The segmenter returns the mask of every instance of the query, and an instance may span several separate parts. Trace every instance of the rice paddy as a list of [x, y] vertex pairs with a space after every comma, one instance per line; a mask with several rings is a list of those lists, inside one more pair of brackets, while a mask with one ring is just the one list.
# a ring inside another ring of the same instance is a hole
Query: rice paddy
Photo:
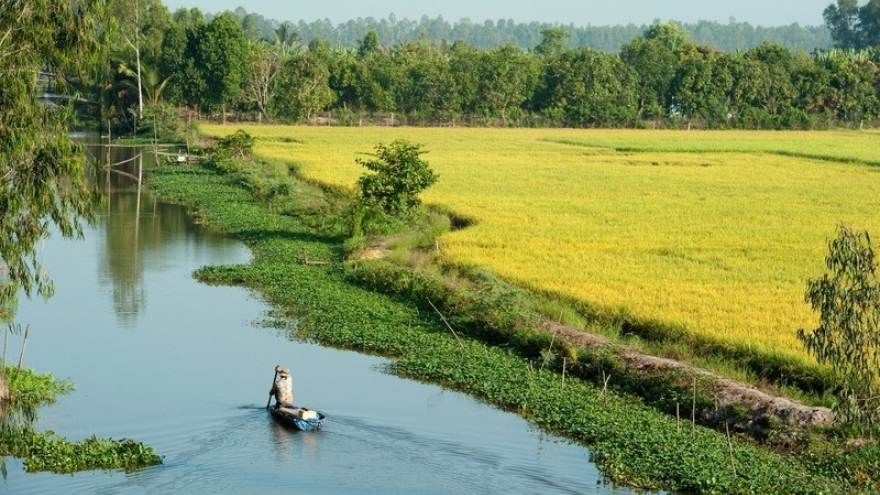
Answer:
[[[665, 323], [722, 342], [807, 359], [796, 337], [797, 328], [812, 328], [818, 320], [804, 301], [807, 280], [823, 274], [827, 243], [840, 223], [875, 234], [880, 231], [880, 158], [876, 153], [880, 132], [868, 131], [782, 132], [423, 128], [367, 128], [248, 126], [246, 130], [257, 138], [256, 152], [267, 158], [296, 164], [301, 174], [316, 181], [352, 188], [365, 170], [354, 161], [373, 151], [375, 145], [401, 138], [425, 145], [425, 158], [441, 179], [422, 196], [426, 203], [442, 206], [475, 221], [471, 227], [444, 235], [438, 240], [444, 258], [462, 265], [484, 267], [505, 278], [535, 290], [576, 299], [609, 312]], [[235, 131], [237, 126], [202, 126], [206, 134], [219, 135]]]

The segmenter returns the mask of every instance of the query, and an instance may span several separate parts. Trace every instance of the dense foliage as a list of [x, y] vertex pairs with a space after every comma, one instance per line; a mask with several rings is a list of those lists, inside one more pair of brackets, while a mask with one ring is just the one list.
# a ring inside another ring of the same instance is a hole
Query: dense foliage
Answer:
[[[13, 2], [0, 8], [0, 322], [11, 321], [18, 295], [51, 297], [54, 287], [38, 256], [37, 245], [54, 227], [65, 238], [81, 235], [81, 223], [90, 219], [96, 197], [90, 189], [86, 175], [84, 153], [69, 135], [74, 109], [82, 103], [75, 88], [87, 83], [96, 63], [106, 51], [102, 38], [105, 3], [101, 0], [34, 0], [26, 2]], [[68, 96], [45, 100], [39, 98], [42, 94], [59, 92], [65, 87]], [[0, 401], [5, 400], [7, 388], [4, 375], [0, 374]], [[65, 77], [56, 76], [55, 72], [64, 73]]]
[[[872, 125], [880, 120], [877, 52], [825, 51], [830, 43], [788, 44], [765, 28], [761, 39], [727, 48], [708, 43], [703, 34], [723, 31], [724, 25], [692, 27], [671, 23], [628, 27], [611, 50], [594, 41], [605, 36], [570, 26], [518, 25], [505, 21], [490, 28], [517, 31], [523, 38], [497, 35], [494, 44], [460, 33], [489, 30], [463, 22], [453, 28], [440, 19], [419, 22], [361, 20], [340, 27], [270, 22], [241, 10], [211, 17], [196, 9], [170, 12], [157, 0], [142, 2], [140, 21], [120, 19], [120, 32], [133, 33], [140, 41], [141, 83], [149, 105], [169, 104], [186, 108], [190, 115], [207, 112], [222, 121], [229, 116], [244, 120], [352, 125], [364, 123], [391, 124], [605, 127], [813, 128]], [[122, 129], [148, 131], [149, 123], [131, 118], [136, 100], [134, 71], [121, 69], [138, 65], [130, 36], [114, 50], [120, 69], [107, 86], [115, 89], [107, 110]], [[120, 0], [113, 1], [118, 11], [123, 9]]]
[[[563, 24], [551, 24], [543, 22], [518, 22], [512, 19], [490, 19], [478, 21], [473, 19], [448, 20], [441, 17], [422, 16], [418, 19], [399, 18], [393, 14], [385, 18], [370, 17], [353, 19], [334, 25], [328, 19], [290, 21], [283, 18], [269, 19], [240, 7], [233, 12], [241, 19], [247, 34], [254, 39], [262, 38], [272, 40], [281, 29], [285, 38], [298, 40], [306, 43], [314, 38], [322, 38], [334, 45], [350, 48], [357, 47], [370, 32], [376, 32], [376, 41], [387, 46], [393, 46], [424, 39], [437, 43], [445, 41], [449, 43], [463, 42], [482, 50], [488, 50], [509, 44], [521, 50], [531, 50], [541, 42], [543, 30], [558, 28], [571, 34], [566, 39], [573, 48], [588, 47], [602, 52], [615, 53], [624, 44], [643, 32], [648, 26], [631, 23], [611, 26]], [[809, 51], [831, 48], [831, 36], [826, 26], [802, 26], [795, 23], [783, 26], [757, 26], [731, 19], [727, 23], [704, 21], [677, 24], [698, 43], [729, 52], [745, 51], [772, 39], [788, 49]]]
[[[51, 85], [52, 77], [43, 71], [47, 68], [66, 71], [72, 76], [84, 76], [102, 47], [96, 38], [102, 2], [98, 0], [76, 2], [66, 1], [29, 1], [26, 9], [0, 8], [0, 145], [0, 282], [0, 321], [8, 318], [17, 294], [52, 296], [52, 286], [39, 262], [35, 246], [53, 224], [64, 237], [80, 234], [80, 221], [89, 216], [92, 196], [87, 186], [83, 156], [67, 133], [75, 98], [59, 99], [56, 104], [48, 105], [40, 101], [41, 88]], [[58, 79], [55, 83], [62, 86], [69, 81]]]
[[836, 4], [829, 5], [822, 14], [837, 47], [852, 49], [862, 49], [880, 46], [880, 0], [870, 0], [863, 6], [858, 6], [858, 0], [837, 0]]

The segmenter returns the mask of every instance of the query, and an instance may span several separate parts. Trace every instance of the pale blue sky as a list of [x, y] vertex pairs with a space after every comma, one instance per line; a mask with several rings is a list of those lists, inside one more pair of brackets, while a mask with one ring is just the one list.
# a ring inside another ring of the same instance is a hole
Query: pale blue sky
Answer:
[[823, 25], [822, 11], [836, 0], [572, 0], [293, 0], [162, 0], [172, 12], [181, 7], [197, 7], [208, 14], [233, 9], [239, 6], [270, 19], [297, 21], [301, 20], [312, 21], [325, 18], [337, 23], [361, 17], [387, 18], [393, 12], [398, 19], [407, 18], [417, 20], [424, 15], [434, 17], [441, 15], [450, 23], [467, 17], [474, 22], [481, 22], [485, 20], [512, 19], [517, 22], [537, 21], [578, 25], [649, 24], [656, 20], [690, 22], [708, 20], [726, 23], [731, 18], [757, 26], [776, 26], [797, 23], [806, 26]]

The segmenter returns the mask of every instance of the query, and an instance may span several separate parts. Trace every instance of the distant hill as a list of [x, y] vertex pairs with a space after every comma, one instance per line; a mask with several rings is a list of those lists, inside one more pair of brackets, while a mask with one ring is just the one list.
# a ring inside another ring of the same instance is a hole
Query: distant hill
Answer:
[[[265, 18], [258, 14], [251, 14], [240, 6], [234, 13], [241, 19], [247, 17], [257, 36], [272, 40], [276, 29], [284, 23], [304, 45], [315, 38], [320, 38], [335, 46], [356, 47], [370, 30], [376, 30], [382, 45], [393, 46], [414, 40], [427, 39], [437, 43], [462, 41], [481, 49], [488, 49], [509, 43], [525, 50], [533, 48], [541, 41], [541, 31], [549, 27], [561, 27], [571, 33], [570, 43], [572, 47], [589, 47], [599, 51], [614, 53], [619, 51], [620, 47], [642, 34], [649, 25], [581, 26], [533, 22], [529, 23], [518, 23], [511, 20], [486, 21], [477, 23], [464, 19], [451, 23], [441, 17], [432, 18], [425, 16], [418, 20], [398, 19], [392, 14], [387, 19], [361, 18], [333, 25], [329, 20], [291, 22]], [[801, 26], [795, 23], [787, 26], [769, 27], [753, 26], [748, 23], [732, 21], [725, 24], [713, 21], [703, 21], [679, 25], [691, 34], [691, 41], [727, 52], [745, 51], [769, 40], [791, 50], [825, 50], [832, 47], [831, 34], [825, 26]]]

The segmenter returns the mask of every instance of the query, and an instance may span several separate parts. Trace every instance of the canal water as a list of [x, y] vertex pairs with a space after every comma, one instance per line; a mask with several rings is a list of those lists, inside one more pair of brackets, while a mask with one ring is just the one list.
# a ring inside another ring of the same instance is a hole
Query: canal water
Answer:
[[[191, 222], [184, 208], [158, 202], [136, 191], [136, 168], [129, 167], [127, 175], [114, 173], [106, 180], [107, 202], [96, 225], [87, 229], [84, 240], [65, 240], [56, 235], [40, 246], [40, 255], [58, 291], [50, 301], [22, 300], [15, 321], [30, 328], [23, 363], [35, 370], [73, 381], [77, 389], [41, 411], [36, 428], [76, 440], [92, 436], [142, 440], [165, 458], [162, 465], [130, 473], [97, 471], [65, 475], [25, 473], [20, 460], [6, 458], [8, 476], [0, 482], [0, 494], [259, 494], [263, 493], [378, 494], [618, 494], [630, 492], [603, 485], [586, 449], [540, 431], [513, 414], [502, 412], [457, 392], [388, 375], [382, 371], [383, 359], [289, 340], [284, 332], [265, 327], [271, 309], [255, 294], [240, 288], [210, 286], [197, 283], [190, 274], [201, 265], [247, 263], [251, 255], [243, 245], [208, 233]], [[295, 402], [322, 411], [329, 417], [323, 432], [295, 433], [274, 424], [265, 409], [276, 363], [293, 370]], [[24, 336], [9, 338], [9, 361], [17, 360]]]

